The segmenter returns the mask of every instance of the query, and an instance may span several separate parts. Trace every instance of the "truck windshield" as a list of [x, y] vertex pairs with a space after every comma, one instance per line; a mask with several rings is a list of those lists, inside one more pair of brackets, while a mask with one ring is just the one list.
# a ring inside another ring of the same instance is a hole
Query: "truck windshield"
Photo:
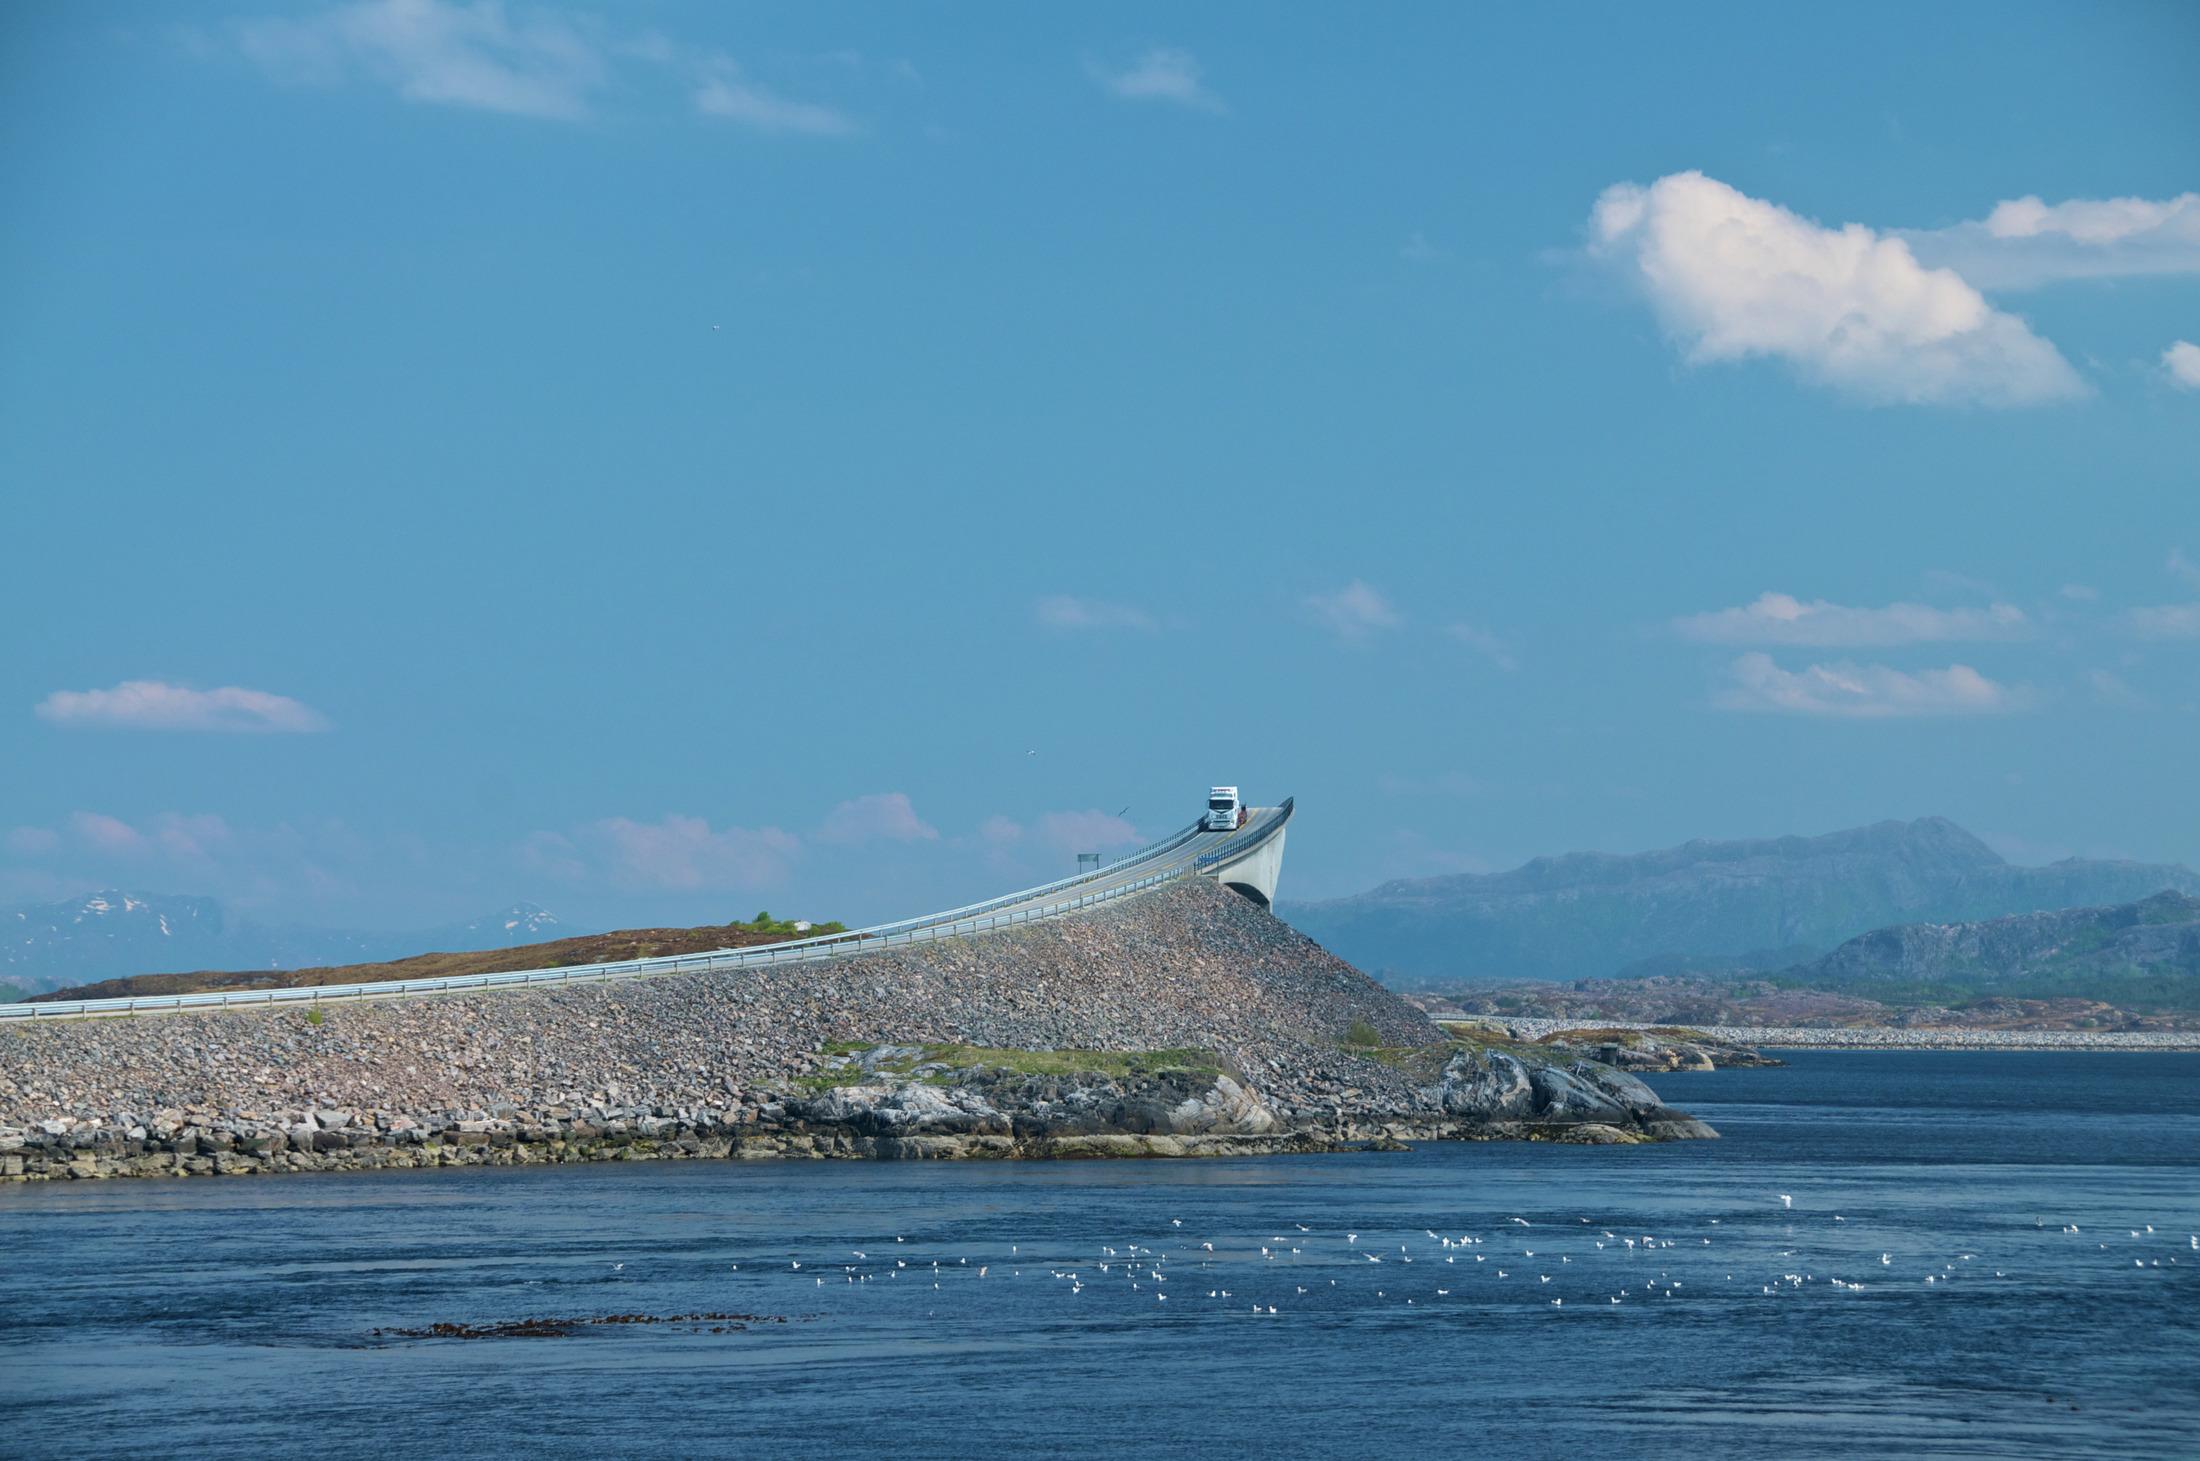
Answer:
[[1211, 798], [1209, 804], [1209, 810], [1230, 810], [1235, 806], [1232, 800], [1225, 798]]

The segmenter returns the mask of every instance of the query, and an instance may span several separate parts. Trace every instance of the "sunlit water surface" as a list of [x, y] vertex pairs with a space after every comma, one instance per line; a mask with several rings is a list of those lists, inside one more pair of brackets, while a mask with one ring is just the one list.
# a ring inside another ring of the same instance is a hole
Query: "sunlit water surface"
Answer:
[[[1723, 1141], [1621, 1149], [1437, 1143], [1412, 1152], [1237, 1161], [1025, 1164], [637, 1163], [576, 1168], [13, 1186], [0, 1190], [0, 1454], [30, 1456], [332, 1455], [1162, 1455], [1671, 1454], [2200, 1455], [2200, 1055], [1801, 1053], [1787, 1069], [1660, 1077], [1660, 1093], [1720, 1128]], [[794, 1322], [712, 1334], [709, 1324], [592, 1327], [567, 1338], [391, 1339], [377, 1328], [701, 1310], [784, 1315]]]

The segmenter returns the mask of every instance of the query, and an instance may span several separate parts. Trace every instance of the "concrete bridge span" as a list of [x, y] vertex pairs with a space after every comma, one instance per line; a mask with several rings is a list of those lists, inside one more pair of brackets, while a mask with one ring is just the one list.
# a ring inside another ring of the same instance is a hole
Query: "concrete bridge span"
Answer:
[[1281, 871], [1286, 829], [1295, 805], [1290, 798], [1277, 807], [1249, 809], [1243, 826], [1213, 833], [1196, 824], [1095, 870], [952, 910], [804, 940], [696, 954], [488, 974], [354, 984], [0, 1005], [0, 1022], [55, 1018], [139, 1015], [179, 1011], [421, 996], [441, 993], [605, 981], [846, 958], [911, 943], [976, 936], [1037, 921], [1058, 918], [1192, 877], [1210, 877], [1265, 907], [1272, 904]]

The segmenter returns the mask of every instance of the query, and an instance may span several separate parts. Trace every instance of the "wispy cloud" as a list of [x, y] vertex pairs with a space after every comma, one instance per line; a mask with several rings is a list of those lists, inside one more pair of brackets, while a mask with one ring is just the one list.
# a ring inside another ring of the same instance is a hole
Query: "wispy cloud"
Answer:
[[864, 795], [839, 803], [825, 818], [817, 834], [817, 841], [833, 844], [857, 845], [878, 841], [905, 842], [938, 840], [940, 833], [917, 815], [909, 797], [901, 791]]
[[1137, 846], [1141, 840], [1135, 828], [1124, 818], [1096, 810], [1046, 812], [1037, 822], [1036, 838], [1042, 844], [1061, 853], [1102, 852]]
[[767, 134], [830, 137], [851, 135], [861, 130], [852, 118], [832, 106], [792, 97], [753, 78], [723, 52], [690, 46], [653, 30], [621, 35], [595, 17], [479, 0], [348, 0], [307, 12], [243, 21], [234, 31], [239, 50], [271, 77], [284, 84], [330, 86], [358, 82], [385, 87], [409, 101], [558, 121], [583, 120], [623, 82], [675, 95], [684, 86], [696, 113]]
[[2200, 346], [2188, 341], [2177, 340], [2164, 350], [2160, 359], [2160, 364], [2172, 383], [2182, 389], [2200, 391]]
[[1623, 269], [1694, 364], [1765, 358], [1784, 360], [1808, 380], [1870, 403], [2029, 406], [2081, 397], [2089, 391], [2062, 355], [2018, 318], [1992, 308], [1971, 284], [1951, 270], [1925, 268], [1902, 240], [1853, 223], [1833, 230], [1694, 171], [1667, 176], [1648, 186], [1616, 184], [1598, 198], [1591, 219], [1591, 252]]
[[1766, 653], [1754, 652], [1739, 657], [1730, 668], [1730, 684], [1715, 700], [1725, 710], [1871, 719], [2004, 713], [2025, 707], [2030, 698], [2024, 690], [1995, 682], [1966, 664], [1909, 672], [1884, 665], [1844, 662], [1810, 665], [1799, 671], [1784, 670]]
[[2161, 200], [2139, 198], [2075, 199], [2049, 205], [2035, 195], [2001, 202], [1985, 218], [1935, 230], [1904, 230], [1899, 234], [1925, 264], [1952, 268], [1977, 287], [1989, 290], [2021, 290], [2073, 279], [2200, 273], [2200, 194], [2188, 193]]
[[1308, 596], [1304, 604], [1317, 623], [1347, 642], [1362, 642], [1379, 632], [1396, 629], [1404, 623], [1403, 618], [1381, 592], [1363, 581], [1354, 580], [1335, 592]]
[[329, 730], [327, 718], [295, 699], [274, 693], [235, 686], [201, 690], [155, 680], [127, 681], [109, 689], [52, 692], [34, 708], [37, 716], [53, 724], [72, 727], [235, 733], [305, 733]]
[[1999, 602], [1982, 608], [1946, 609], [1900, 602], [1876, 608], [1839, 605], [1822, 599], [1805, 602], [1783, 593], [1767, 592], [1749, 604], [1675, 619], [1674, 629], [1686, 638], [1708, 643], [1848, 647], [1886, 646], [1938, 642], [1993, 641], [2020, 638], [2031, 628], [2026, 615], [2014, 605]]
[[2200, 638], [2200, 602], [2140, 607], [2128, 611], [2127, 621], [2132, 629], [2142, 637], [2158, 639], [2179, 639]]
[[571, 120], [587, 114], [591, 97], [604, 85], [609, 72], [598, 44], [560, 16], [538, 15], [516, 21], [494, 0], [467, 4], [433, 0], [357, 0], [304, 14], [246, 21], [237, 30], [243, 52], [278, 81], [322, 86], [360, 78], [390, 87], [407, 100], [480, 109], [536, 118]]
[[1158, 101], [1217, 114], [1227, 112], [1226, 104], [1204, 85], [1202, 67], [1188, 51], [1169, 47], [1151, 47], [1126, 68], [1110, 68], [1095, 64], [1087, 66], [1092, 77], [1117, 98], [1133, 101]]
[[623, 817], [600, 820], [571, 838], [558, 834], [537, 834], [527, 849], [538, 866], [579, 883], [601, 878], [618, 887], [647, 891], [690, 891], [711, 888], [734, 889], [769, 885], [782, 879], [800, 848], [800, 839], [778, 828], [712, 827], [705, 818], [673, 814], [648, 824]]
[[1051, 628], [1065, 630], [1100, 630], [1121, 629], [1149, 631], [1158, 627], [1152, 616], [1135, 606], [1102, 600], [1063, 595], [1053, 595], [1038, 600], [1034, 612], [1039, 623]]
[[792, 99], [730, 71], [707, 78], [695, 92], [695, 108], [704, 115], [721, 118], [759, 132], [824, 137], [850, 136], [860, 129], [845, 113], [821, 104]]
[[2149, 703], [2118, 675], [2107, 669], [2096, 668], [2085, 673], [2085, 681], [2100, 702], [2125, 709], [2143, 709]]
[[1486, 657], [1498, 668], [1509, 673], [1518, 669], [1517, 659], [1506, 642], [1491, 632], [1467, 623], [1454, 623], [1447, 626], [1444, 632], [1448, 637]]

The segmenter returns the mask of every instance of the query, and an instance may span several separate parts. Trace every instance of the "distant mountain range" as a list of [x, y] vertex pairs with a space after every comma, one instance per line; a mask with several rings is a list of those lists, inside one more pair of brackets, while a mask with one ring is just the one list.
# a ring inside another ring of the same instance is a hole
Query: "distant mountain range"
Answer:
[[472, 921], [423, 930], [381, 933], [258, 923], [230, 918], [212, 898], [107, 890], [74, 900], [0, 910], [0, 983], [35, 993], [109, 978], [210, 969], [290, 968], [387, 960], [426, 951], [463, 952], [497, 949], [577, 933], [541, 907], [524, 902]]
[[2191, 1007], [2200, 989], [2200, 898], [2168, 890], [2133, 903], [2022, 914], [1975, 922], [1909, 924], [1876, 930], [1850, 940], [1817, 961], [1778, 971], [1778, 983], [1885, 998], [2047, 998], [2074, 994], [2135, 1007]]
[[1395, 881], [1350, 898], [1282, 904], [1277, 911], [1296, 927], [1385, 981], [1410, 987], [1523, 980], [1564, 980], [1653, 973], [1782, 968], [1818, 957], [1860, 934], [1897, 924], [1977, 922], [2016, 914], [2133, 903], [2158, 892], [2200, 893], [2200, 874], [2182, 866], [2071, 858], [2045, 867], [2016, 867], [1946, 818], [1892, 821], [1822, 836], [1703, 842], [1634, 855], [1579, 853], [1534, 860], [1511, 872]]

